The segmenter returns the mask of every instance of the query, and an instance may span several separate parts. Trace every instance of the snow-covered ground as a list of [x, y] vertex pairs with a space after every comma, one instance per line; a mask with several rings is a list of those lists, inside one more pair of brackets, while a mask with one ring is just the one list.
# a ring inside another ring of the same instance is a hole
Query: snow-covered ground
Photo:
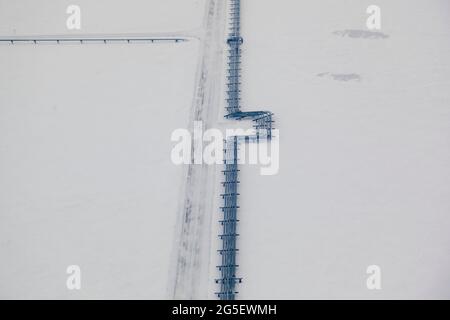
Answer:
[[18, 1], [0, 0], [0, 35], [7, 35], [38, 35], [74, 33], [66, 29], [66, 20], [68, 16], [65, 11], [69, 5], [77, 4], [81, 9], [81, 28], [80, 33], [135, 33], [158, 32], [172, 32], [184, 30], [194, 30], [199, 28], [204, 14], [205, 0], [77, 0], [76, 2], [68, 0], [22, 0]]
[[[0, 298], [165, 298], [169, 281], [169, 270], [183, 168], [174, 166], [170, 160], [170, 137], [173, 129], [187, 127], [192, 99], [199, 47], [198, 40], [175, 44], [47, 45], [0, 45], [0, 261]], [[97, 11], [99, 4], [81, 0], [86, 32], [103, 33], [189, 30], [198, 28], [202, 23], [203, 1], [137, 1], [117, 2], [103, 1], [104, 9]], [[7, 34], [13, 26], [24, 33], [62, 33], [64, 27], [54, 29], [33, 20], [42, 15], [49, 22], [53, 15], [44, 14], [40, 4], [64, 21], [66, 5], [56, 1], [29, 1], [21, 6], [14, 1], [1, 1], [1, 34]], [[82, 273], [82, 291], [69, 291], [66, 287], [66, 268], [70, 265], [80, 265]], [[90, 18], [94, 13], [103, 23], [90, 28]], [[120, 25], [108, 19], [111, 15], [122, 18]], [[177, 18], [184, 17], [182, 24]]]
[[[415, 1], [406, 0], [350, 1], [243, 0], [242, 32], [245, 39], [243, 59], [243, 106], [248, 109], [266, 109], [274, 111], [281, 138], [280, 174], [272, 177], [261, 177], [255, 168], [244, 169], [241, 175], [240, 273], [245, 279], [239, 289], [241, 298], [450, 298], [449, 276], [450, 258], [450, 199], [450, 4], [447, 0]], [[380, 5], [382, 12], [382, 32], [389, 38], [373, 39], [343, 37], [335, 31], [363, 30], [355, 35], [365, 36], [366, 7], [372, 4]], [[366, 268], [370, 265], [380, 265], [382, 272], [382, 291], [369, 291], [366, 287]]]
[[[449, 298], [450, 200], [450, 148], [450, 3], [446, 0], [340, 0], [242, 0], [243, 57], [242, 102], [244, 110], [273, 110], [281, 138], [280, 173], [274, 176], [260, 176], [258, 167], [243, 167], [240, 177], [239, 274], [245, 281], [238, 286], [239, 298]], [[204, 120], [206, 127], [223, 126], [225, 52], [218, 35], [224, 21], [208, 22], [208, 18], [222, 16], [221, 7], [209, 5], [221, 0], [78, 0], [82, 10], [82, 30], [75, 33], [182, 33], [199, 38], [178, 44], [52, 45], [0, 45], [0, 298], [138, 298], [151, 299], [171, 297], [214, 298], [218, 245], [221, 167], [208, 168], [176, 167], [170, 160], [172, 130], [192, 127], [191, 120]], [[48, 0], [0, 1], [0, 35], [65, 34], [65, 9], [72, 1]], [[382, 8], [382, 28], [374, 40], [365, 28], [367, 6], [377, 4]], [[382, 271], [382, 291], [369, 291], [366, 287], [366, 267], [379, 264]], [[82, 291], [66, 290], [66, 266], [79, 265], [82, 271]]]

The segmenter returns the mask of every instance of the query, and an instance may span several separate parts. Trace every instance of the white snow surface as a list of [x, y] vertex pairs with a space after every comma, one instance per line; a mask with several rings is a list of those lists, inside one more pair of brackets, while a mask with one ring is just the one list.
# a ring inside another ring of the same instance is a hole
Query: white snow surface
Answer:
[[[241, 173], [238, 273], [245, 279], [238, 287], [239, 299], [365, 299], [450, 298], [449, 280], [450, 213], [450, 3], [446, 0], [376, 0], [382, 11], [382, 28], [377, 37], [366, 32], [366, 8], [375, 2], [363, 0], [334, 1], [330, 0], [242, 0], [243, 69], [242, 100], [243, 110], [271, 110], [281, 137], [280, 172], [276, 176], [260, 176], [258, 167], [243, 166]], [[195, 170], [196, 181], [206, 181], [201, 194], [191, 190], [199, 210], [194, 217], [201, 222], [186, 228], [188, 244], [185, 255], [199, 260], [186, 262], [177, 293], [173, 294], [177, 252], [182, 220], [180, 205], [186, 195], [186, 168], [174, 166], [170, 160], [170, 135], [176, 128], [190, 128], [196, 111], [209, 127], [227, 125], [223, 118], [224, 70], [211, 70], [225, 53], [214, 43], [204, 46], [206, 4], [215, 0], [80, 0], [83, 29], [76, 34], [174, 33], [198, 36], [197, 40], [175, 44], [53, 45], [0, 45], [0, 298], [117, 299], [153, 299], [179, 297], [214, 298], [219, 228], [221, 167]], [[65, 9], [72, 1], [40, 0], [0, 1], [0, 35], [70, 34], [65, 27]], [[366, 267], [377, 264], [382, 269], [382, 290], [372, 292], [366, 288]], [[67, 265], [80, 265], [82, 272], [82, 290], [66, 290], [66, 271]], [[215, 53], [201, 60], [207, 49]], [[206, 84], [199, 90], [200, 79]], [[201, 225], [202, 235], [195, 234]]]
[[[113, 299], [117, 298], [158, 299], [167, 297], [170, 261], [180, 188], [182, 168], [174, 166], [170, 160], [171, 143], [170, 138], [173, 129], [187, 127], [193, 91], [198, 52], [198, 40], [175, 44], [47, 45], [0, 45], [0, 247], [0, 298]], [[167, 18], [173, 21], [172, 28], [196, 29], [201, 25], [202, 1], [137, 1], [117, 2], [103, 1], [103, 10], [95, 11], [99, 4], [86, 1], [79, 4], [86, 13], [86, 29], [96, 33], [127, 31], [133, 32], [160, 31], [167, 27]], [[10, 14], [11, 20], [0, 19], [2, 32], [7, 32], [12, 24], [28, 35], [31, 29], [37, 33], [62, 33], [49, 28], [39, 28], [39, 24], [24, 17], [40, 15], [51, 19], [53, 15], [43, 14], [40, 4], [51, 11], [63, 8], [59, 15], [65, 17], [65, 6], [53, 1], [28, 1], [20, 13], [21, 19], [15, 19], [17, 3], [13, 1], [1, 1], [2, 15]], [[66, 287], [66, 268], [70, 265], [80, 265], [82, 273], [82, 290], [69, 292]], [[105, 23], [98, 27], [88, 27], [89, 15], [94, 14]], [[122, 18], [120, 25], [112, 23], [110, 14]], [[186, 16], [183, 23], [177, 20], [177, 16]], [[139, 18], [149, 24], [136, 23]]]
[[[243, 106], [248, 109], [268, 109], [275, 113], [276, 127], [280, 129], [280, 173], [272, 177], [261, 177], [253, 167], [241, 172], [240, 248], [239, 263], [244, 282], [240, 287], [240, 298], [313, 299], [450, 298], [449, 276], [450, 258], [450, 143], [450, 4], [447, 0], [415, 1], [398, 0], [362, 1], [294, 1], [244, 0], [242, 4], [243, 61]], [[382, 12], [382, 33], [390, 37], [379, 39], [352, 38], [335, 35], [334, 31], [359, 30], [366, 32], [366, 8], [372, 4], [380, 5]], [[377, 264], [382, 269], [382, 290], [369, 291], [366, 286], [366, 267]], [[334, 78], [323, 73], [342, 76]], [[349, 75], [359, 75], [343, 81]]]

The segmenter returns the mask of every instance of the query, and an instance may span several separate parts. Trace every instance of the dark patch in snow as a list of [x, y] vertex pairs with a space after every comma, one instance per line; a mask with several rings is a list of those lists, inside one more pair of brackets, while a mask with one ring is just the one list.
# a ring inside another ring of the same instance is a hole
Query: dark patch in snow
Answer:
[[384, 39], [389, 38], [389, 35], [379, 32], [363, 30], [345, 30], [341, 31], [334, 31], [333, 34], [339, 36], [343, 37], [347, 37], [357, 39], [357, 38], [370, 39]]
[[327, 72], [323, 72], [325, 73], [320, 73], [316, 75], [319, 77], [328, 77], [336, 81], [348, 82], [349, 81], [356, 81], [360, 82], [361, 80], [361, 76], [357, 74], [353, 73], [347, 74], [334, 74]]

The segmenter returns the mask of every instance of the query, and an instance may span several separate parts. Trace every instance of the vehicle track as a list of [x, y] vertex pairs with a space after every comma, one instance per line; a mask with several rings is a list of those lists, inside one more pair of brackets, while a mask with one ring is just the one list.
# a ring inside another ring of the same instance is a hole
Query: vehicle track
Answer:
[[[206, 299], [208, 295], [207, 291], [209, 275], [211, 228], [216, 168], [213, 166], [192, 164], [187, 167], [183, 192], [184, 196], [181, 203], [178, 218], [172, 272], [172, 280], [169, 294], [175, 299]], [[221, 99], [223, 67], [223, 53], [225, 41], [226, 2], [222, 0], [208, 0], [202, 32], [200, 54], [197, 71], [195, 92], [190, 119], [190, 129], [192, 130], [195, 121], [202, 121], [205, 129], [211, 128], [217, 120], [222, 103]]]

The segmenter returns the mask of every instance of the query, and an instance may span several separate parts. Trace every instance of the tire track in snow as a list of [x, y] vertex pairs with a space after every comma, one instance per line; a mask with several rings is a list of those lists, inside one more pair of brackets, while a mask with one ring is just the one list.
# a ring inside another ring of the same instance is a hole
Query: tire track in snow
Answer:
[[[170, 295], [175, 299], [206, 299], [208, 292], [211, 230], [211, 222], [213, 210], [214, 187], [216, 167], [204, 165], [188, 165], [183, 193], [184, 193], [178, 219], [175, 251], [173, 261]], [[222, 0], [208, 0], [201, 42], [200, 56], [197, 70], [195, 94], [190, 117], [190, 126], [192, 130], [194, 121], [202, 121], [206, 129], [211, 128], [218, 118], [219, 110], [221, 106], [223, 52], [225, 40], [225, 15], [226, 3]]]

